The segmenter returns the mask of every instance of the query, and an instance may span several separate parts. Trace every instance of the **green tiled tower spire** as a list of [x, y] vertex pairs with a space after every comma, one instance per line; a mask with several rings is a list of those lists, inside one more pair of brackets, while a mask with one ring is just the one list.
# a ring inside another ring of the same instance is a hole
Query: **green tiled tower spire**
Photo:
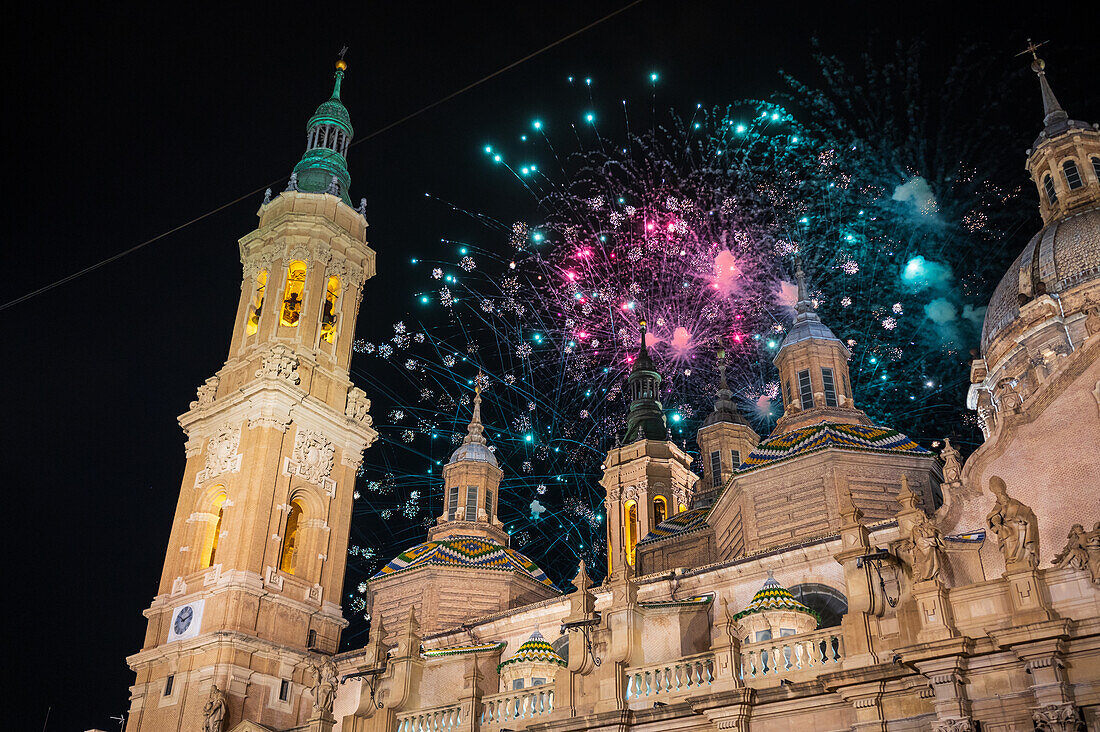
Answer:
[[347, 66], [342, 53], [336, 64], [334, 89], [330, 98], [319, 106], [307, 125], [307, 148], [302, 158], [294, 168], [289, 188], [312, 193], [331, 193], [339, 196], [348, 206], [352, 205], [349, 194], [350, 180], [346, 157], [354, 133], [349, 114], [341, 99], [341, 86]]

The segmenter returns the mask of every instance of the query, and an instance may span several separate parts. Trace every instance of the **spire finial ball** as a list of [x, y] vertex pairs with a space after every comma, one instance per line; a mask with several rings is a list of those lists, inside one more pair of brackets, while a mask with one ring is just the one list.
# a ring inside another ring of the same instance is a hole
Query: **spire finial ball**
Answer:
[[1038, 74], [1043, 72], [1045, 68], [1045, 61], [1040, 58], [1036, 58], [1031, 62], [1031, 67], [1032, 71]]
[[343, 59], [339, 59], [335, 64], [336, 69], [342, 71], [346, 70], [347, 64]]

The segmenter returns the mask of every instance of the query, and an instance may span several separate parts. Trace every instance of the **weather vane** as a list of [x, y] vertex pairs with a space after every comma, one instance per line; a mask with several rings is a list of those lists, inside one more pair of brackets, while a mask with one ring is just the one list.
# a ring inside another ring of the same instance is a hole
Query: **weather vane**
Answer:
[[345, 44], [338, 53], [340, 60], [344, 60], [344, 56], [348, 50], [348, 48]]

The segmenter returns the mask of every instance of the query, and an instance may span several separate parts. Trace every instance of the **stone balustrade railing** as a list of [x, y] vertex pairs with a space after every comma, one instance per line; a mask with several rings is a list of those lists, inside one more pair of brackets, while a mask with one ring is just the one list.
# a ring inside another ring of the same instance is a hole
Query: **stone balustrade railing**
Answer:
[[676, 695], [700, 692], [707, 688], [713, 683], [714, 673], [714, 658], [712, 653], [706, 653], [639, 668], [628, 668], [626, 694], [628, 703], [659, 701]]
[[554, 697], [553, 683], [525, 688], [521, 690], [513, 690], [483, 697], [480, 723], [481, 729], [494, 729], [503, 725], [510, 729], [520, 729], [533, 721], [542, 721], [553, 711]]
[[469, 715], [469, 704], [453, 704], [396, 714], [396, 732], [448, 732], [459, 729], [465, 722]]
[[777, 679], [795, 676], [813, 676], [828, 671], [837, 670], [844, 657], [843, 637], [839, 628], [835, 627], [807, 633], [781, 637], [766, 641], [745, 644], [741, 645], [741, 675], [746, 683], [756, 679]]

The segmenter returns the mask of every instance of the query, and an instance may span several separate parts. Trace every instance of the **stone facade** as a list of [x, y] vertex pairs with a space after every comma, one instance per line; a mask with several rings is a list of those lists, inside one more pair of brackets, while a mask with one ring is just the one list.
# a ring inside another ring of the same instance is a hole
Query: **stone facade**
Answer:
[[[985, 424], [986, 443], [963, 464], [949, 444], [939, 458], [891, 428], [875, 425], [851, 398], [846, 347], [812, 311], [800, 266], [798, 313], [777, 356], [785, 411], [773, 433], [761, 440], [736, 412], [724, 381], [698, 437], [708, 464], [695, 472], [690, 456], [668, 439], [658, 398], [660, 379], [643, 343], [628, 382], [631, 400], [626, 441], [611, 448], [602, 467], [609, 535], [608, 580], [596, 587], [582, 562], [567, 595], [556, 590], [535, 563], [512, 549], [495, 513], [502, 474], [481, 423], [478, 391], [467, 436], [443, 470], [444, 508], [424, 542], [390, 561], [370, 582], [373, 618], [368, 647], [335, 654], [343, 621], [339, 607], [355, 468], [373, 438], [367, 398], [346, 379], [360, 286], [374, 271], [361, 212], [347, 206], [345, 169], [321, 191], [292, 189], [265, 203], [259, 229], [241, 241], [245, 275], [229, 359], [183, 417], [188, 460], [159, 592], [149, 609], [146, 644], [128, 660], [136, 675], [128, 729], [293, 730], [356, 732], [570, 732], [584, 730], [753, 730], [1071, 731], [1100, 728], [1100, 314], [1099, 231], [1100, 179], [1068, 177], [1065, 157], [1100, 155], [1100, 135], [1062, 112], [1036, 59], [1047, 118], [1028, 163], [1040, 192], [1045, 227], [997, 287], [972, 377], [971, 403]], [[350, 119], [329, 101], [314, 116], [339, 148], [350, 139]], [[316, 189], [328, 173], [302, 166], [298, 167]], [[1044, 180], [1060, 171], [1066, 178], [1050, 197]], [[309, 144], [331, 139], [316, 128]]]
[[[516, 608], [467, 617], [433, 633], [410, 632], [416, 622], [404, 622], [404, 646], [379, 645], [339, 657], [349, 682], [336, 703], [337, 727], [345, 732], [459, 730], [563, 732], [577, 730], [917, 730], [952, 731], [1100, 729], [1100, 358], [1100, 308], [1100, 267], [1088, 264], [1100, 255], [1100, 184], [1090, 168], [1083, 177], [1085, 192], [1062, 181], [1061, 204], [1042, 206], [1045, 228], [1060, 227], [1064, 238], [1041, 233], [1008, 273], [991, 306], [982, 358], [973, 367], [972, 407], [986, 407], [987, 442], [963, 464], [950, 444], [940, 458], [888, 427], [877, 426], [851, 399], [846, 346], [813, 313], [800, 270], [797, 315], [777, 358], [785, 411], [773, 434], [760, 440], [720, 398], [698, 435], [705, 462], [717, 450], [718, 460], [693, 471], [691, 458], [660, 434], [647, 384], [656, 380], [644, 348], [635, 367], [627, 443], [611, 449], [603, 466], [609, 533], [609, 578], [595, 587], [581, 565], [571, 594]], [[1048, 126], [1028, 159], [1043, 197], [1043, 175], [1061, 171], [1065, 154], [1089, 161], [1095, 129], [1051, 114], [1053, 94], [1041, 76]], [[511, 690], [495, 668], [540, 629], [566, 661], [550, 684]], [[738, 467], [725, 454], [735, 442], [744, 452]]]

